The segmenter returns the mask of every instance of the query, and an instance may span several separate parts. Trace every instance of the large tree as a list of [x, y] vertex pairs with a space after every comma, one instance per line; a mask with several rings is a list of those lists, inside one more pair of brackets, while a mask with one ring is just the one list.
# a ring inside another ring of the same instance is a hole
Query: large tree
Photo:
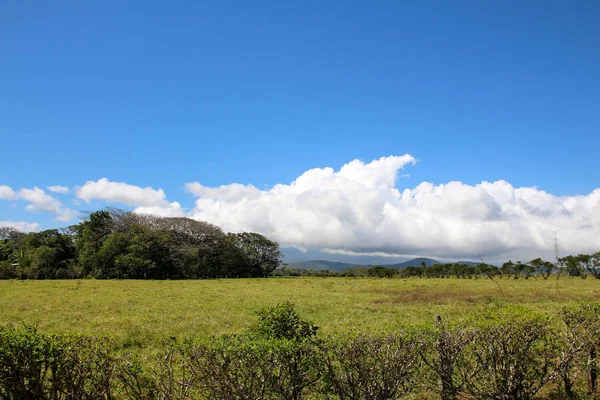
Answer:
[[90, 213], [87, 219], [85, 219], [79, 224], [72, 227], [72, 229], [75, 233], [75, 244], [78, 254], [78, 271], [81, 276], [93, 276], [97, 275], [99, 271], [105, 268], [100, 259], [98, 253], [108, 235], [112, 233], [113, 219], [108, 211], [104, 210]]
[[537, 258], [529, 262], [529, 266], [530, 265], [535, 269], [537, 273], [541, 274], [545, 281], [548, 278], [556, 268], [556, 265], [551, 262], [542, 260], [541, 258]]
[[244, 268], [240, 272], [248, 276], [255, 277], [265, 276], [272, 272], [281, 264], [282, 254], [279, 249], [279, 244], [257, 233], [243, 232], [245, 233], [231, 234], [228, 235], [229, 244], [233, 246], [239, 253], [244, 264]]

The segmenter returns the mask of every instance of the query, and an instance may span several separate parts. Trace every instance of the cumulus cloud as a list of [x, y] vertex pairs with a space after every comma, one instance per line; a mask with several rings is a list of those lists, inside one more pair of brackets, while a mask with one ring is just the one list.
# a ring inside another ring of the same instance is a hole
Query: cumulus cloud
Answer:
[[11, 187], [3, 185], [0, 185], [0, 199], [13, 200], [17, 198], [16, 194]]
[[[537, 188], [515, 187], [503, 180], [469, 185], [456, 181], [436, 185], [427, 181], [412, 187], [406, 187], [404, 168], [416, 162], [415, 157], [408, 155], [384, 157], [370, 162], [354, 160], [336, 170], [328, 167], [309, 169], [292, 182], [279, 184], [267, 189], [236, 183], [215, 187], [206, 186], [196, 182], [186, 184], [185, 189], [197, 197], [193, 210], [186, 210], [177, 202], [168, 202], [163, 190], [110, 181], [106, 178], [87, 182], [73, 191], [78, 201], [100, 200], [128, 205], [136, 212], [165, 216], [185, 216], [214, 223], [231, 232], [252, 231], [261, 233], [279, 242], [282, 246], [310, 250], [319, 250], [337, 254], [381, 256], [429, 256], [444, 259], [476, 259], [482, 253], [487, 261], [497, 261], [509, 258], [525, 260], [539, 256], [549, 259], [553, 257], [552, 231], [559, 230], [560, 246], [562, 254], [600, 251], [600, 189], [582, 196], [557, 196]], [[29, 200], [28, 210], [53, 212], [59, 220], [67, 221], [75, 217], [75, 210], [63, 207], [60, 202], [37, 187], [21, 190], [17, 193], [7, 186], [0, 186], [0, 198]], [[38, 224], [27, 227], [33, 230], [40, 229]]]
[[473, 186], [455, 182], [435, 185], [426, 181], [413, 188], [397, 188], [398, 173], [408, 164], [416, 162], [412, 155], [382, 157], [369, 163], [358, 160], [351, 161], [335, 171], [331, 168], [317, 168], [307, 171], [289, 184], [280, 184], [263, 191], [251, 185], [231, 184], [218, 187], [206, 187], [195, 181], [186, 185], [187, 190], [198, 197], [190, 216], [216, 224], [229, 231], [254, 231], [262, 233], [278, 241], [284, 246], [351, 254], [425, 255], [447, 258], [476, 258], [479, 253], [490, 259], [511, 256], [524, 258], [540, 255], [552, 256], [552, 230], [560, 230], [561, 249], [568, 253], [600, 251], [600, 188], [585, 196], [556, 196], [535, 188], [516, 188], [506, 181], [484, 182]]
[[88, 181], [83, 186], [76, 188], [76, 194], [78, 198], [87, 202], [94, 200], [100, 200], [119, 203], [136, 207], [134, 211], [140, 213], [146, 213], [161, 216], [184, 216], [184, 211], [178, 202], [169, 203], [163, 190], [149, 187], [144, 188], [123, 182], [116, 182], [110, 181], [106, 178], [102, 178], [97, 181]]
[[69, 189], [69, 188], [65, 186], [55, 185], [53, 186], [49, 186], [46, 188], [52, 192], [61, 194], [68, 193]]
[[49, 195], [43, 190], [35, 186], [33, 189], [23, 189], [19, 190], [17, 197], [31, 203], [24, 208], [29, 211], [46, 211], [57, 215], [56, 219], [62, 221], [70, 221], [76, 215], [76, 211], [68, 208], [64, 208], [61, 202]]
[[34, 189], [21, 189], [18, 194], [19, 198], [30, 202], [30, 204], [25, 208], [30, 211], [46, 211], [57, 214], [60, 212], [61, 206], [60, 201], [45, 193], [45, 191], [37, 187], [32, 188]]
[[132, 206], [149, 207], [164, 206], [168, 205], [164, 191], [161, 189], [156, 190], [150, 187], [143, 188], [138, 186], [128, 184], [124, 182], [116, 182], [110, 181], [106, 178], [102, 178], [96, 181], [87, 181], [83, 186], [76, 188], [76, 193], [77, 197], [87, 202], [94, 200], [101, 200], [120, 203]]
[[20, 221], [0, 221], [0, 227], [7, 227], [16, 229], [22, 232], [32, 232], [39, 231], [41, 226], [37, 223], [33, 223]]
[[155, 215], [161, 217], [184, 217], [185, 213], [184, 211], [178, 202], [173, 202], [166, 205], [156, 206], [141, 207], [137, 207], [134, 211], [135, 213]]

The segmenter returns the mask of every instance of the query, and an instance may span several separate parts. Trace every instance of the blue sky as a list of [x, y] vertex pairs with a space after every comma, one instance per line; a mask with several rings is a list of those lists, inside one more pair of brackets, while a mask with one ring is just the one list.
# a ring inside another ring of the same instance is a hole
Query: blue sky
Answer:
[[[468, 185], [505, 180], [515, 188], [536, 187], [557, 197], [589, 194], [599, 186], [598, 150], [600, 141], [600, 4], [596, 1], [497, 1], [265, 2], [145, 2], [19, 1], [0, 4], [0, 132], [3, 151], [0, 183], [17, 191], [38, 187], [61, 202], [61, 208], [83, 209], [121, 204], [97, 195], [86, 205], [73, 188], [100, 179], [163, 190], [168, 199], [191, 211], [201, 196], [186, 190], [185, 183], [198, 182], [207, 188], [238, 183], [263, 190], [291, 182], [312, 168], [339, 168], [357, 158], [369, 162], [385, 156], [411, 154], [419, 161], [401, 168], [397, 189], [414, 189], [424, 181], [439, 185], [456, 180]], [[29, 221], [48, 227], [65, 225], [51, 212], [25, 210], [26, 199], [0, 200], [0, 221]], [[52, 184], [71, 188], [68, 194], [54, 194], [45, 189]]]

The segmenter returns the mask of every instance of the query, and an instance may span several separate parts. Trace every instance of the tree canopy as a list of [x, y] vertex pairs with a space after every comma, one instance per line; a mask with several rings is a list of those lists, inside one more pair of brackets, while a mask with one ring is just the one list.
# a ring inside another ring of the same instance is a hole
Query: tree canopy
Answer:
[[25, 234], [11, 228], [0, 228], [0, 279], [17, 278], [26, 279], [91, 278], [106, 279], [131, 278], [136, 279], [180, 279], [238, 277], [261, 277], [267, 275], [280, 266], [282, 256], [277, 243], [257, 233], [246, 232], [225, 234], [219, 227], [206, 222], [183, 218], [166, 218], [134, 213], [130, 211], [109, 208], [104, 210], [87, 213], [79, 224], [60, 230], [53, 229]]

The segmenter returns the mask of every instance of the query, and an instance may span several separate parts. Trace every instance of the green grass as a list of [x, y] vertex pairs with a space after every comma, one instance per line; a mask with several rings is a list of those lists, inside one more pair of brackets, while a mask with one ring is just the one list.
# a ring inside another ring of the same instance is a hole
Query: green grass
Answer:
[[592, 279], [555, 279], [504, 280], [420, 279], [319, 278], [272, 278], [264, 279], [170, 281], [102, 281], [94, 280], [60, 281], [0, 281], [0, 324], [37, 324], [40, 330], [50, 333], [78, 332], [89, 335], [112, 337], [121, 343], [143, 345], [171, 336], [217, 335], [224, 333], [240, 333], [254, 321], [253, 311], [289, 300], [295, 304], [302, 317], [311, 320], [321, 327], [321, 334], [350, 330], [389, 329], [402, 322], [413, 323], [432, 321], [438, 313], [450, 321], [467, 317], [476, 311], [508, 305], [519, 305], [536, 310], [553, 313], [565, 306], [580, 302], [600, 301], [600, 281]]

